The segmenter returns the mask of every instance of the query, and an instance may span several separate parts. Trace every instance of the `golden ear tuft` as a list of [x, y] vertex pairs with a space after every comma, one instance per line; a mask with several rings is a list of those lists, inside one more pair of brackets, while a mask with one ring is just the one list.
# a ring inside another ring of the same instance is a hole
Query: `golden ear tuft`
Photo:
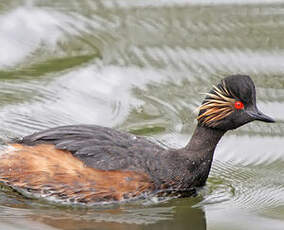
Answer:
[[198, 121], [210, 127], [215, 127], [219, 122], [219, 121], [228, 116], [234, 111], [233, 108], [235, 101], [234, 97], [231, 92], [227, 89], [225, 82], [226, 81], [222, 81], [222, 83], [219, 87], [215, 86], [213, 88], [213, 92], [211, 93], [206, 93], [207, 97], [204, 102], [199, 108], [199, 111], [202, 112], [197, 118]]

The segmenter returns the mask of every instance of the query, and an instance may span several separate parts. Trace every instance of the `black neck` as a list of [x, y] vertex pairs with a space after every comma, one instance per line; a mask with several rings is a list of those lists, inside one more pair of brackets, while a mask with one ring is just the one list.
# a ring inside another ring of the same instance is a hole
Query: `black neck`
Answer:
[[[202, 158], [204, 154], [207, 156], [209, 152], [207, 151], [214, 151], [217, 144], [221, 138], [225, 133], [225, 131], [206, 127], [198, 125], [195, 130], [189, 142], [186, 146], [185, 149], [190, 152], [192, 152], [195, 154], [200, 155]], [[206, 150], [205, 152], [203, 151]], [[213, 157], [213, 152], [212, 155]]]
[[221, 130], [214, 129], [201, 126], [198, 125], [193, 134], [191, 139], [184, 149], [184, 153], [193, 161], [194, 161], [195, 167], [196, 180], [198, 184], [196, 185], [200, 186], [204, 184], [208, 176], [213, 158], [214, 151], [220, 139], [224, 135], [225, 131]]

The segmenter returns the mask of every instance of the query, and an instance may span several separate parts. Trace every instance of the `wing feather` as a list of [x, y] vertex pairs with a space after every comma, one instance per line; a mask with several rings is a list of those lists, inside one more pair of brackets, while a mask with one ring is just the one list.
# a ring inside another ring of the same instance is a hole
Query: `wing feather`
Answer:
[[75, 125], [71, 126], [65, 126], [53, 128], [24, 137], [22, 139], [14, 140], [14, 143], [30, 146], [34, 146], [42, 144], [53, 144], [57, 149], [69, 151], [70, 152], [88, 166], [99, 169], [108, 170], [112, 170], [121, 169], [125, 170], [133, 168], [143, 171], [148, 168], [147, 165], [149, 162], [144, 161], [141, 159], [151, 159], [155, 154], [164, 150], [161, 146], [150, 141], [145, 138], [140, 137], [130, 134], [118, 131], [110, 128], [93, 125]]

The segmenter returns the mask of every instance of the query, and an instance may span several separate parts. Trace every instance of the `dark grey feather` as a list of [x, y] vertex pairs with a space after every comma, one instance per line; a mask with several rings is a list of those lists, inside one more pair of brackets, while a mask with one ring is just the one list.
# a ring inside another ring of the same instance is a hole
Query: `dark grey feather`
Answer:
[[164, 151], [164, 148], [144, 138], [105, 127], [93, 125], [76, 125], [72, 126], [64, 126], [53, 128], [29, 135], [13, 142], [32, 146], [40, 144], [53, 144], [58, 149], [65, 150], [70, 152], [82, 161], [88, 166], [98, 169], [110, 170], [119, 169], [129, 170], [133, 168], [143, 171], [147, 171], [145, 169], [153, 157], [159, 152]]

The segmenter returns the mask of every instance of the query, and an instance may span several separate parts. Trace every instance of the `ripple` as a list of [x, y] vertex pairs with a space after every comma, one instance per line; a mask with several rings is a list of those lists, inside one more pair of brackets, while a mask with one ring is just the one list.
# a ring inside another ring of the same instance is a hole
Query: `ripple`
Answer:
[[[143, 102], [131, 96], [133, 87], [138, 87], [142, 90], [150, 82], [161, 81], [163, 77], [159, 72], [148, 69], [131, 68], [109, 67], [95, 67], [91, 66], [79, 69], [70, 72], [55, 81], [47, 82], [45, 86], [39, 86], [37, 81], [30, 82], [24, 86], [19, 86], [21, 88], [31, 87], [37, 96], [19, 106], [19, 104], [4, 106], [0, 112], [0, 118], [3, 123], [3, 129], [16, 135], [22, 135], [32, 131], [37, 130], [41, 125], [42, 127], [78, 123], [91, 123], [100, 124], [105, 126], [116, 125], [122, 122], [129, 113], [131, 107], [136, 107], [144, 103]], [[21, 92], [18, 88], [18, 84], [16, 81], [13, 87], [16, 91]], [[12, 93], [15, 90], [10, 89]], [[136, 76], [135, 80], [132, 76]]]
[[282, 148], [282, 137], [270, 137], [264, 136], [258, 137], [254, 136], [252, 137], [244, 135], [245, 136], [237, 136], [233, 135], [229, 136], [227, 134], [221, 141], [217, 147], [215, 157], [215, 159], [224, 161], [225, 162], [229, 162], [245, 166], [250, 165], [259, 165], [266, 164], [268, 165], [279, 160], [284, 161], [284, 155], [282, 151], [278, 151]]
[[213, 3], [212, 0], [152, 0], [151, 2], [135, 1], [130, 2], [126, 0], [115, 1], [113, 0], [103, 0], [105, 1], [100, 1], [99, 5], [100, 4], [103, 4], [104, 7], [109, 8], [115, 8], [119, 7], [123, 8], [138, 7], [159, 7], [164, 6], [195, 5], [209, 5], [230, 4], [246, 4], [244, 5], [251, 4], [271, 4], [280, 3], [283, 1], [279, 0], [252, 0], [248, 1], [244, 0], [233, 0], [229, 1], [225, 0], [215, 0]]
[[[187, 47], [174, 47], [165, 46], [161, 47], [142, 48], [134, 47], [133, 46], [132, 51], [135, 57], [145, 66], [149, 66], [151, 58], [160, 62], [160, 65], [178, 69], [186, 71], [187, 69], [197, 72], [201, 68], [207, 72], [212, 73], [220, 71], [224, 71], [234, 73], [241, 73], [252, 74], [261, 73], [263, 74], [280, 73], [284, 71], [284, 65], [282, 61], [284, 57], [284, 54], [278, 51], [273, 52], [271, 51], [255, 51], [235, 49], [224, 49], [220, 50], [212, 48], [208, 49], [203, 48], [198, 50]], [[265, 65], [260, 65], [260, 63], [265, 63]]]
[[[283, 170], [279, 170], [279, 166], [273, 164], [266, 166], [262, 165], [261, 167], [248, 166], [244, 167], [234, 163], [215, 161], [212, 169], [208, 183], [209, 190], [203, 203], [201, 201], [201, 205], [207, 206], [211, 204], [218, 207], [234, 207], [234, 209], [242, 209], [248, 211], [256, 212], [260, 214], [265, 213], [267, 209], [280, 207], [284, 205], [284, 181], [281, 175], [283, 174]], [[216, 200], [216, 194], [218, 195]], [[277, 171], [272, 169], [277, 169]], [[214, 181], [217, 180], [217, 183]]]

